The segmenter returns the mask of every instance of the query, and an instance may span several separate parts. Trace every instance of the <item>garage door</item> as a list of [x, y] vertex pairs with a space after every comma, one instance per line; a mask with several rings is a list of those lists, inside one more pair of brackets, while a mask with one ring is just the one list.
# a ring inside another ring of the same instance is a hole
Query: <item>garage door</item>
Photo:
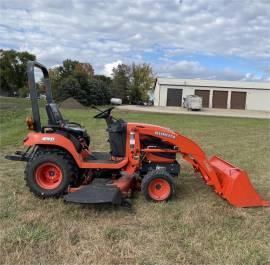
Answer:
[[208, 90], [195, 90], [195, 95], [202, 97], [202, 106], [208, 108], [209, 108], [209, 99], [210, 91]]
[[182, 89], [174, 89], [168, 88], [167, 93], [167, 106], [181, 106], [182, 104]]
[[212, 104], [213, 108], [227, 108], [227, 104], [228, 92], [226, 91], [213, 91], [213, 100]]
[[246, 92], [231, 92], [231, 109], [245, 109], [246, 103]]

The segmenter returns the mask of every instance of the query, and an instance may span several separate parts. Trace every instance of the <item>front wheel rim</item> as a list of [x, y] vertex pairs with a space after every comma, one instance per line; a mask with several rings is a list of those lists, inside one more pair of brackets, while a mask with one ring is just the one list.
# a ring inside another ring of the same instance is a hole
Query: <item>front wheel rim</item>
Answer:
[[171, 188], [170, 184], [167, 180], [160, 178], [156, 178], [149, 183], [148, 188], [148, 193], [151, 198], [156, 201], [163, 201], [168, 199], [171, 193]]

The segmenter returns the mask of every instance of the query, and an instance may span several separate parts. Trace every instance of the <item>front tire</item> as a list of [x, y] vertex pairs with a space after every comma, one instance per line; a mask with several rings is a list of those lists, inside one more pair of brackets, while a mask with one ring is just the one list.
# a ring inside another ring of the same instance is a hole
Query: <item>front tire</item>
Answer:
[[66, 157], [63, 153], [59, 152], [38, 152], [36, 156], [31, 160], [27, 164], [25, 171], [25, 178], [26, 184], [29, 188], [36, 196], [44, 198], [53, 197], [59, 197], [65, 193], [72, 180], [76, 177], [77, 172], [77, 168], [75, 164]]
[[157, 170], [150, 171], [150, 172], [145, 175], [142, 181], [142, 191], [146, 200], [158, 202], [165, 201], [167, 201], [173, 197], [175, 193], [176, 187], [173, 177], [166, 171], [157, 169]]

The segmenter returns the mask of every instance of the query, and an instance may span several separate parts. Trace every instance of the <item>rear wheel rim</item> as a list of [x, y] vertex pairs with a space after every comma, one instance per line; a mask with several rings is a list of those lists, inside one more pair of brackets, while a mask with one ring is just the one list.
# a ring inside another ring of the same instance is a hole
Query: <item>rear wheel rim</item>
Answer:
[[63, 176], [61, 168], [57, 165], [53, 163], [43, 163], [37, 167], [35, 174], [36, 183], [42, 188], [51, 190], [52, 189], [56, 189], [61, 183], [63, 179]]
[[170, 183], [166, 180], [162, 178], [155, 178], [149, 183], [148, 188], [148, 193], [151, 198], [156, 201], [163, 201], [168, 199], [171, 193], [171, 188]]

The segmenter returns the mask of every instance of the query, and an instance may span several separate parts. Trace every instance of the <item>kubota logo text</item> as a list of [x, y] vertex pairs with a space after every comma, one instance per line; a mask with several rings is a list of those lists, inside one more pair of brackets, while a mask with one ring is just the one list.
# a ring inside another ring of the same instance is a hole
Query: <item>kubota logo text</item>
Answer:
[[156, 131], [155, 133], [156, 135], [170, 138], [175, 139], [175, 135], [170, 134], [168, 133]]
[[55, 140], [55, 138], [53, 137], [42, 137], [41, 141], [42, 140], [43, 141], [47, 141], [51, 142]]

